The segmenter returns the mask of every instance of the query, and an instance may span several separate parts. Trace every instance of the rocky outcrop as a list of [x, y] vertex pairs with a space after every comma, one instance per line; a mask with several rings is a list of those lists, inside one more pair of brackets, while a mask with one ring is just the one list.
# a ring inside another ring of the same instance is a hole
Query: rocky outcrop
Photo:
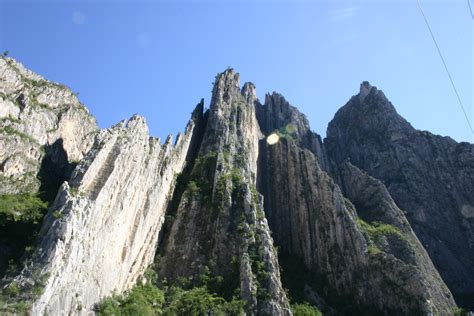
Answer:
[[240, 88], [239, 75], [231, 68], [217, 76], [209, 109], [205, 111], [203, 100], [195, 109], [185, 131], [173, 144], [171, 136], [163, 143], [150, 136], [144, 119], [137, 115], [99, 133], [94, 120], [69, 89], [39, 77], [11, 59], [1, 58], [0, 63], [1, 193], [35, 192], [48, 185], [56, 197], [41, 226], [40, 241], [32, 258], [24, 262], [21, 274], [3, 279], [2, 286], [10, 295], [4, 311], [12, 310], [26, 302], [34, 315], [89, 313], [102, 298], [131, 288], [153, 262], [161, 282], [174, 285], [186, 280], [186, 284], [201, 286], [227, 300], [237, 297], [244, 300], [247, 315], [291, 315], [288, 295], [297, 302], [307, 301], [330, 314], [399, 315], [450, 315], [457, 306], [436, 268], [460, 301], [471, 294], [474, 203], [471, 196], [474, 178], [474, 146], [418, 131], [396, 113], [381, 91], [363, 83], [359, 94], [338, 112], [328, 128], [328, 136], [324, 143], [319, 135], [311, 131], [307, 118], [277, 93], [266, 96], [263, 106], [257, 98], [254, 85], [248, 82]]
[[31, 310], [34, 315], [69, 313], [79, 310], [89, 311], [101, 298], [110, 295], [113, 291], [122, 292], [131, 287], [153, 260], [169, 194], [174, 186], [176, 174], [182, 170], [194, 128], [195, 122], [191, 120], [184, 135], [179, 135], [174, 146], [170, 136], [162, 146], [159, 139], [149, 137], [147, 125], [142, 117], [134, 116], [130, 120], [100, 132], [91, 150], [76, 168], [70, 180], [62, 185], [54, 203], [43, 223], [42, 232], [43, 238], [39, 246], [38, 255], [33, 258], [33, 263], [14, 282], [23, 287], [25, 295], [33, 283], [43, 279], [41, 295], [35, 299]]
[[[88, 111], [79, 101], [76, 95], [63, 85], [51, 82], [28, 70], [11, 58], [0, 57], [0, 193], [36, 192], [43, 183], [38, 177], [47, 182], [52, 180], [48, 178], [48, 164], [54, 164], [53, 168], [62, 169], [67, 163], [80, 161], [92, 145], [97, 128], [96, 121]], [[41, 187], [43, 191], [50, 188]]]
[[[400, 293], [397, 298], [402, 306], [404, 299], [412, 300], [415, 295], [419, 295], [418, 300], [423, 300], [427, 302], [424, 312], [445, 315], [453, 312], [455, 305], [452, 295], [438, 273], [426, 251], [421, 244], [412, 229], [402, 210], [398, 208], [383, 183], [357, 168], [347, 161], [338, 167], [344, 195], [354, 204], [358, 215], [361, 220], [359, 224], [368, 239], [369, 246], [376, 252], [380, 250], [388, 254], [388, 260], [395, 262], [404, 269], [407, 279], [401, 274], [398, 278], [392, 277], [395, 282], [392, 286], [408, 289], [408, 297], [401, 296], [405, 293]], [[419, 289], [415, 289], [415, 281], [418, 277]], [[365, 224], [374, 223], [372, 227]], [[388, 292], [383, 295], [391, 296]], [[415, 294], [409, 291], [417, 291]]]
[[[468, 306], [474, 302], [474, 217], [472, 212], [474, 204], [474, 145], [466, 143], [458, 143], [448, 137], [442, 137], [414, 129], [407, 121], [397, 114], [395, 109], [382, 92], [365, 81], [358, 95], [352, 97], [348, 103], [338, 111], [329, 125], [325, 145], [334, 165], [338, 165], [347, 159], [354, 165], [383, 182], [396, 203], [404, 211], [411, 226], [430, 256], [436, 267], [460, 304]], [[348, 183], [346, 193], [353, 186]]]
[[[21, 196], [27, 194], [39, 197], [48, 204], [53, 201], [61, 183], [69, 178], [75, 165], [90, 149], [98, 129], [95, 119], [79, 101], [76, 95], [65, 86], [49, 81], [30, 71], [14, 60], [1, 56], [0, 61], [0, 200], [4, 198], [5, 194]], [[0, 279], [8, 267], [14, 266], [24, 252], [25, 247], [30, 245], [39, 228], [36, 220], [28, 220], [28, 214], [21, 214], [13, 217], [7, 212], [0, 214]], [[27, 218], [23, 222], [18, 218]]]
[[[301, 265], [296, 270], [305, 271], [310, 276], [297, 285], [307, 299], [323, 308], [329, 305], [337, 309], [339, 313], [358, 311], [362, 313], [405, 314], [434, 313], [449, 314], [456, 306], [448, 289], [439, 276], [430, 259], [411, 228], [402, 211], [396, 206], [388, 192], [381, 182], [369, 176], [347, 162], [330, 166], [322, 143], [318, 135], [312, 133], [305, 117], [280, 96], [276, 93], [267, 97], [264, 106], [258, 106], [260, 123], [267, 134], [267, 141], [260, 142], [259, 187], [265, 198], [265, 210], [276, 244], [281, 250], [285, 269], [289, 265]], [[342, 192], [326, 171], [330, 170], [342, 186]], [[269, 141], [276, 133], [279, 140], [275, 143]], [[328, 166], [321, 168], [321, 164]]]
[[430, 312], [445, 314], [451, 313], [455, 307], [451, 294], [433, 267], [430, 260], [412, 232], [408, 224], [389, 196], [381, 188], [377, 188], [383, 198], [369, 201], [377, 205], [391, 204], [396, 209], [384, 209], [367, 220], [381, 222], [385, 216], [399, 217], [399, 221], [387, 221], [390, 226], [373, 226], [358, 219], [358, 210], [344, 197], [337, 184], [320, 168], [316, 158], [309, 150], [299, 148], [292, 140], [282, 139], [275, 145], [264, 144], [264, 157], [261, 162], [263, 177], [262, 187], [265, 194], [265, 209], [276, 244], [281, 250], [283, 256], [290, 257], [294, 266], [296, 257], [302, 264], [300, 269], [310, 275], [300, 286], [301, 290], [309, 288], [340, 313], [387, 314], [426, 314]]
[[281, 285], [277, 255], [263, 211], [262, 199], [256, 188], [258, 145], [261, 134], [256, 118], [254, 105], [256, 98], [253, 84], [248, 83], [240, 90], [238, 74], [230, 69], [217, 76], [202, 144], [193, 167], [188, 177], [187, 187], [182, 194], [169, 234], [164, 238], [162, 254], [159, 261], [159, 274], [169, 280], [185, 277], [195, 282], [199, 281], [200, 276], [208, 274], [221, 278], [220, 291], [230, 298], [236, 289], [246, 303], [246, 309], [249, 314], [291, 315], [285, 292]]
[[273, 131], [281, 137], [289, 137], [297, 141], [300, 147], [308, 149], [315, 154], [318, 159], [320, 165], [324, 170], [328, 171], [329, 165], [321, 137], [316, 133], [311, 131], [309, 123], [305, 115], [299, 112], [297, 108], [293, 106], [279, 93], [274, 92], [265, 96], [265, 102], [263, 106], [260, 105], [256, 107], [257, 111], [257, 115], [262, 131], [266, 135], [270, 135]]

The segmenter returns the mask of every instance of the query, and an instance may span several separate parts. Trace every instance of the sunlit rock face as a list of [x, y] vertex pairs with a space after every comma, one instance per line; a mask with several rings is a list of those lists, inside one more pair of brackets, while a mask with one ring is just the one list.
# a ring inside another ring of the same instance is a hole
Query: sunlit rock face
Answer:
[[[81, 104], [74, 93], [64, 86], [47, 80], [28, 70], [21, 64], [10, 58], [0, 57], [0, 193], [36, 192], [43, 184], [36, 178], [40, 172], [47, 173], [45, 157], [53, 165], [57, 165], [57, 169], [66, 169], [68, 163], [79, 161], [92, 145], [97, 128], [95, 120], [85, 107]], [[49, 174], [40, 174], [44, 179]]]
[[187, 176], [190, 180], [185, 190], [181, 193], [169, 233], [164, 237], [162, 254], [160, 258], [159, 274], [171, 281], [184, 276], [192, 280], [197, 280], [199, 276], [208, 271], [223, 278], [230, 294], [237, 291], [246, 303], [246, 309], [249, 314], [276, 315], [291, 315], [288, 300], [281, 284], [278, 260], [269, 228], [264, 214], [261, 195], [256, 190], [258, 147], [259, 141], [262, 137], [255, 113], [256, 96], [253, 85], [248, 83], [240, 90], [239, 75], [231, 69], [219, 75], [216, 81], [202, 141], [192, 169]]
[[[222, 279], [218, 295], [228, 299], [236, 295], [246, 302], [247, 315], [291, 315], [290, 298], [307, 301], [329, 314], [348, 315], [451, 315], [456, 307], [451, 290], [461, 298], [469, 293], [473, 251], [472, 226], [474, 203], [472, 199], [473, 163], [473, 146], [417, 131], [396, 113], [381, 91], [364, 82], [358, 95], [339, 111], [329, 126], [326, 142], [311, 130], [305, 116], [277, 93], [266, 96], [263, 105], [257, 98], [255, 87], [251, 82], [240, 87], [239, 74], [231, 69], [217, 75], [209, 108], [205, 110], [203, 100], [195, 109], [184, 133], [173, 142], [171, 136], [163, 143], [150, 136], [144, 118], [137, 115], [108, 129], [98, 130], [94, 120], [71, 92], [30, 72], [11, 59], [1, 58], [0, 63], [1, 158], [2, 192], [36, 191], [41, 184], [36, 178], [46, 160], [51, 177], [60, 186], [53, 204], [43, 221], [39, 245], [19, 276], [0, 282], [5, 288], [14, 282], [20, 291], [13, 304], [25, 300], [33, 315], [84, 314], [93, 312], [94, 304], [113, 293], [123, 293], [134, 285], [147, 267], [154, 261], [159, 278], [172, 282], [185, 278], [190, 284], [198, 284], [202, 275]], [[11, 156], [17, 148], [23, 154]], [[452, 242], [459, 238], [457, 249]]]
[[359, 94], [351, 98], [349, 102], [338, 111], [329, 125], [325, 142], [328, 153], [335, 165], [339, 165], [348, 158], [351, 163], [384, 183], [397, 205], [404, 211], [411, 226], [433, 261], [436, 267], [460, 304], [473, 306], [474, 298], [474, 219], [468, 210], [474, 205], [474, 145], [467, 143], [458, 143], [448, 137], [443, 137], [414, 129], [407, 121], [397, 114], [396, 110], [380, 90], [364, 82]]
[[70, 180], [61, 186], [54, 204], [45, 219], [42, 230], [43, 238], [40, 245], [41, 252], [34, 260], [33, 266], [27, 269], [18, 279], [19, 284], [25, 283], [36, 273], [45, 280], [43, 293], [33, 304], [32, 313], [36, 315], [68, 313], [83, 308], [88, 311], [103, 297], [111, 295], [113, 291], [122, 292], [131, 287], [153, 260], [160, 230], [163, 222], [168, 194], [173, 188], [176, 174], [182, 170], [194, 128], [194, 120], [189, 123], [185, 134], [178, 137], [174, 146], [170, 137], [163, 146], [158, 139], [149, 136], [146, 124], [142, 117], [136, 116], [107, 130], [101, 131], [89, 153], [76, 168]]
[[[85, 155], [90, 148], [98, 129], [95, 119], [79, 101], [76, 95], [65, 86], [49, 81], [28, 70], [20, 63], [10, 58], [1, 56], [0, 61], [0, 196], [7, 194], [40, 194], [43, 200], [53, 201], [60, 185], [70, 176], [75, 164]], [[33, 228], [25, 234], [26, 226], [11, 220], [8, 227], [0, 227], [0, 279], [12, 260], [22, 254], [17, 244], [22, 244], [22, 236], [34, 235]]]

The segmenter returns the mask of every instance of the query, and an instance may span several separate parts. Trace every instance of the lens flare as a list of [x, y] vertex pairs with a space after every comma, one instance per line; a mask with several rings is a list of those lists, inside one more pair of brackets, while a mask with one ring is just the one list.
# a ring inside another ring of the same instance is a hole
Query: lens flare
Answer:
[[279, 136], [278, 134], [274, 133], [273, 133], [267, 137], [267, 142], [269, 145], [273, 145], [277, 143], [278, 142], [280, 137]]
[[296, 126], [290, 123], [291, 124], [288, 124], [285, 128], [286, 133], [291, 134], [295, 133], [296, 131]]

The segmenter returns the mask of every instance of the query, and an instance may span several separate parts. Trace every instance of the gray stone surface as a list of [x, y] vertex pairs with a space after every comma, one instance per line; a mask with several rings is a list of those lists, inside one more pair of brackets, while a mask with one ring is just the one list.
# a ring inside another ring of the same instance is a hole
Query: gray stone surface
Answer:
[[[14, 280], [22, 291], [16, 299], [30, 301], [33, 315], [90, 313], [94, 304], [115, 291], [121, 293], [132, 287], [147, 267], [155, 260], [160, 278], [176, 281], [183, 277], [197, 284], [203, 275], [222, 278], [223, 295], [229, 297], [236, 293], [245, 301], [247, 314], [292, 315], [282, 281], [291, 271], [282, 262], [292, 262], [295, 280], [306, 300], [331, 313], [345, 314], [448, 315], [456, 308], [451, 292], [462, 302], [469, 300], [473, 285], [474, 209], [473, 191], [474, 173], [474, 146], [418, 131], [398, 115], [382, 92], [364, 82], [358, 95], [339, 111], [329, 126], [326, 141], [310, 130], [307, 118], [277, 93], [266, 96], [264, 104], [259, 103], [253, 83], [245, 83], [241, 90], [238, 73], [231, 69], [217, 75], [209, 110], [205, 111], [203, 100], [195, 109], [185, 131], [173, 144], [171, 136], [163, 143], [150, 136], [144, 119], [138, 115], [100, 132], [93, 118], [68, 88], [41, 78], [12, 59], [1, 57], [0, 62], [0, 193], [36, 192], [42, 184], [37, 178], [46, 159], [53, 163], [54, 177], [64, 181], [43, 223], [39, 248]], [[270, 145], [266, 138], [272, 134], [276, 142]]]
[[144, 118], [135, 115], [129, 120], [100, 132], [91, 150], [76, 168], [70, 180], [62, 185], [55, 202], [45, 218], [41, 232], [42, 238], [37, 255], [33, 257], [33, 264], [25, 269], [15, 282], [27, 288], [29, 283], [43, 280], [44, 289], [41, 295], [34, 299], [32, 310], [33, 315], [72, 313], [80, 309], [85, 313], [92, 310], [95, 303], [114, 292], [120, 293], [133, 286], [138, 278], [153, 261], [168, 199], [176, 180], [175, 175], [182, 171], [194, 127], [194, 121], [190, 121], [184, 135], [179, 135], [174, 146], [170, 136], [162, 146], [159, 139], [150, 137]]
[[47, 150], [60, 140], [62, 151], [66, 153], [67, 161], [62, 163], [79, 161], [87, 153], [93, 142], [95, 134], [98, 128], [95, 120], [85, 107], [81, 104], [74, 93], [64, 86], [47, 80], [28, 70], [20, 63], [10, 58], [0, 56], [0, 193], [36, 192], [42, 184], [37, 178], [45, 155], [52, 154], [55, 161], [54, 152]]
[[330, 157], [336, 165], [347, 159], [353, 164], [384, 183], [397, 205], [405, 211], [408, 221], [458, 302], [472, 307], [474, 300], [474, 218], [470, 215], [474, 202], [474, 144], [458, 143], [448, 137], [443, 137], [415, 129], [397, 113], [395, 109], [382, 92], [365, 81], [358, 95], [352, 97], [348, 103], [337, 112], [333, 120], [329, 123], [325, 145]]
[[210, 271], [212, 276], [221, 276], [229, 290], [239, 290], [241, 298], [247, 302], [246, 309], [249, 314], [276, 315], [291, 315], [286, 294], [281, 285], [278, 258], [263, 210], [261, 196], [256, 190], [258, 143], [262, 136], [255, 114], [256, 95], [253, 84], [246, 83], [240, 91], [238, 74], [230, 69], [217, 76], [214, 88], [203, 139], [193, 168], [189, 176], [190, 183], [182, 194], [170, 232], [165, 238], [163, 244], [164, 249], [159, 262], [159, 274], [169, 280], [175, 280], [183, 276], [195, 280], [206, 271]]

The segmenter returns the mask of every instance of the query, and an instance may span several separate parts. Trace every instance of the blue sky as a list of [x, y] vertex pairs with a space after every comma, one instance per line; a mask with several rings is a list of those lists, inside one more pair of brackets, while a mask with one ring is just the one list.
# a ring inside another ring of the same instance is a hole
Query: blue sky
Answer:
[[[164, 138], [167, 134], [182, 131], [195, 105], [203, 97], [208, 105], [215, 74], [232, 65], [241, 75], [241, 82], [250, 81], [256, 83], [258, 96], [263, 101], [266, 92], [278, 91], [307, 115], [313, 129], [324, 136], [327, 125], [339, 107], [358, 91], [360, 82], [367, 80], [384, 91], [400, 113], [417, 128], [473, 143], [473, 139], [415, 0], [379, 1], [198, 1], [76, 1], [72, 0], [50, 1], [0, 0], [0, 51], [9, 50], [11, 56], [48, 79], [68, 85], [97, 118], [101, 127], [107, 127], [136, 113], [146, 116], [152, 135]], [[474, 124], [473, 95], [473, 23], [466, 0], [421, 1], [470, 118]]]

